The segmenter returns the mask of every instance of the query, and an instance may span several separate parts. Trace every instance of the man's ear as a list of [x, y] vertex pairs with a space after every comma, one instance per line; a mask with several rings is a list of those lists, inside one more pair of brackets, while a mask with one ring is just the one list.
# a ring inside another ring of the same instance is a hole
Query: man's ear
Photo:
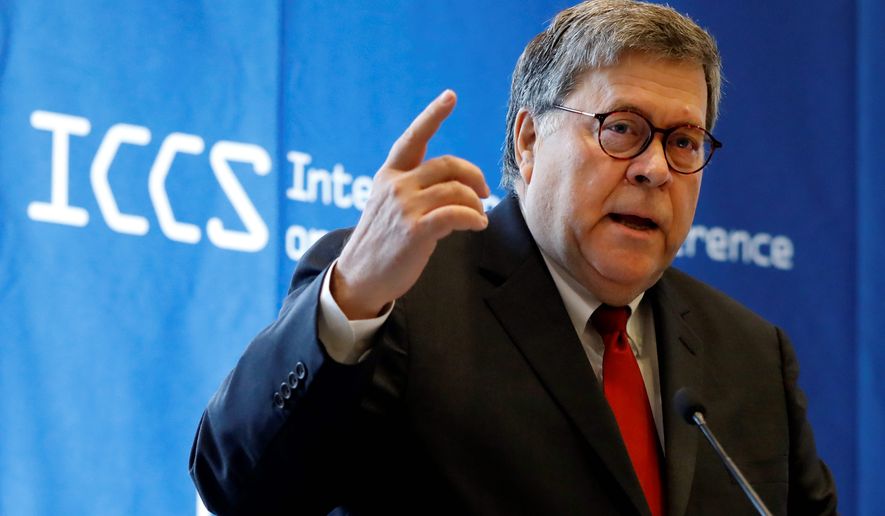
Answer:
[[533, 172], [536, 137], [536, 132], [534, 119], [530, 113], [524, 107], [518, 112], [514, 126], [514, 148], [513, 150], [522, 179], [525, 185], [530, 184]]

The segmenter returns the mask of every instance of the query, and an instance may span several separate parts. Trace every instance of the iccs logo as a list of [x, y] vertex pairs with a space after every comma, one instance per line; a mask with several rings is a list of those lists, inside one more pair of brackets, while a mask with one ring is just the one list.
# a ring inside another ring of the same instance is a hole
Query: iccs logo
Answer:
[[[230, 162], [251, 164], [253, 172], [264, 177], [271, 171], [271, 160], [266, 150], [256, 145], [230, 141], [219, 141], [212, 146], [209, 153], [210, 165], [215, 177], [242, 223], [245, 230], [231, 230], [217, 217], [209, 218], [205, 229], [208, 239], [219, 248], [250, 252], [258, 251], [266, 246], [268, 239], [268, 228], [231, 169]], [[71, 136], [87, 136], [92, 129], [88, 118], [39, 110], [31, 114], [30, 122], [34, 128], [52, 132], [51, 177], [50, 202], [32, 201], [27, 208], [28, 217], [37, 221], [82, 227], [88, 223], [90, 216], [86, 209], [69, 204], [69, 148]], [[146, 127], [121, 123], [111, 126], [104, 136], [91, 164], [90, 182], [103, 218], [111, 229], [120, 233], [145, 236], [149, 229], [149, 221], [140, 215], [121, 212], [108, 179], [110, 167], [122, 145], [146, 146], [151, 140], [151, 132]], [[148, 189], [161, 231], [171, 240], [192, 244], [199, 242], [203, 234], [200, 227], [177, 220], [166, 190], [166, 181], [175, 157], [180, 154], [200, 155], [204, 150], [204, 141], [199, 136], [177, 132], [168, 135], [163, 141], [149, 172]]]

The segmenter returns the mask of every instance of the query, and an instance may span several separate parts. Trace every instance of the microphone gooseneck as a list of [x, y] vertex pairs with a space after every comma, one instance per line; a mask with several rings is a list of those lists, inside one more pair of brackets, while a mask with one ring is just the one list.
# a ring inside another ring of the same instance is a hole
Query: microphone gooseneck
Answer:
[[705, 419], [706, 407], [697, 395], [688, 388], [683, 387], [676, 392], [673, 399], [674, 408], [687, 424], [697, 426], [721, 460], [732, 477], [737, 483], [759, 514], [765, 516], [771, 516], [772, 514], [758, 495], [723, 448], [707, 425]]

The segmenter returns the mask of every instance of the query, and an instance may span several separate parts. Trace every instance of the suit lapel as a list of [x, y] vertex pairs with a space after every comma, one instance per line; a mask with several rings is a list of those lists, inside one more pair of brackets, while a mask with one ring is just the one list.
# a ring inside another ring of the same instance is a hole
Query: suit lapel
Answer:
[[653, 308], [658, 352], [665, 434], [667, 502], [669, 516], [680, 516], [685, 513], [694, 476], [698, 438], [698, 430], [686, 423], [672, 406], [673, 394], [682, 387], [688, 387], [698, 394], [702, 392], [702, 369], [704, 348], [703, 343], [688, 324], [690, 311], [682, 300], [671, 290], [671, 281], [666, 274], [649, 292]]
[[491, 224], [485, 236], [486, 240], [481, 267], [483, 274], [500, 285], [485, 301], [552, 397], [581, 433], [625, 493], [625, 499], [634, 505], [638, 514], [649, 514], [640, 485], [633, 470], [614, 417], [593, 372], [550, 275], [522, 217], [516, 199], [508, 198], [491, 214]]

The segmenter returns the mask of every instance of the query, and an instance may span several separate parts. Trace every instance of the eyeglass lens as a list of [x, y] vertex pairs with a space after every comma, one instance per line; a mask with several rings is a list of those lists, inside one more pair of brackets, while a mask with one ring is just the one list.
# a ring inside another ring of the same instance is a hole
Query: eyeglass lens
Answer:
[[[643, 117], [634, 112], [613, 112], [605, 118], [599, 130], [599, 142], [605, 152], [615, 158], [632, 158], [644, 151], [653, 135], [651, 124]], [[704, 166], [711, 152], [712, 142], [709, 135], [701, 129], [690, 126], [681, 126], [667, 133], [664, 144], [665, 154], [671, 167], [678, 171], [688, 173], [696, 171]]]

